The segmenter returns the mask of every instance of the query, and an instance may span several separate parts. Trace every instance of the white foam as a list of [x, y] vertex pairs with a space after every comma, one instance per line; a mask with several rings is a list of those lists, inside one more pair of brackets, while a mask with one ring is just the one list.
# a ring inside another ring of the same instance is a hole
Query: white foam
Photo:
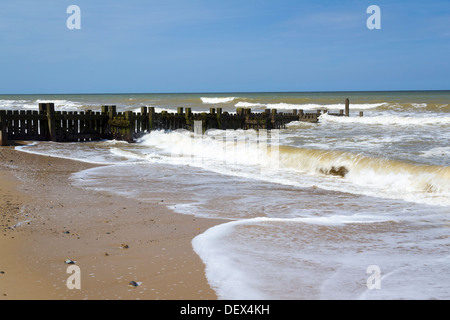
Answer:
[[67, 100], [55, 99], [48, 100], [38, 99], [36, 100], [0, 100], [0, 108], [9, 109], [14, 108], [18, 110], [37, 110], [39, 106], [39, 103], [48, 103], [50, 102], [55, 104], [55, 110], [60, 111], [76, 111], [81, 110], [83, 106], [81, 103]]
[[[398, 222], [373, 216], [336, 216], [287, 219], [258, 218], [233, 221], [215, 226], [193, 239], [192, 244], [195, 251], [206, 264], [206, 275], [211, 287], [215, 289], [219, 299], [366, 299], [431, 298], [442, 298], [448, 295], [450, 290], [450, 283], [443, 272], [450, 256], [442, 256], [438, 250], [439, 242], [423, 240], [440, 236], [441, 230], [435, 234], [428, 228], [419, 231], [397, 232], [390, 233], [385, 231], [383, 239], [379, 238], [378, 233], [364, 230], [374, 230], [383, 225], [380, 230], [393, 225], [402, 226]], [[380, 266], [382, 273], [382, 289], [369, 292], [366, 283], [370, 275], [366, 271], [368, 266], [374, 264]], [[414, 281], [408, 281], [412, 274], [401, 272], [405, 269], [412, 269]], [[442, 245], [448, 244], [448, 237], [442, 239]], [[436, 274], [430, 270], [441, 270]], [[424, 291], [431, 282], [428, 292]], [[417, 244], [413, 239], [421, 239]], [[317, 225], [309, 227], [304, 224]]]
[[[345, 109], [345, 104], [300, 104], [278, 103], [255, 103], [239, 101], [234, 107], [259, 108], [279, 109], [288, 110], [296, 109], [313, 110], [320, 110], [325, 109], [329, 110], [338, 109]], [[372, 104], [351, 104], [351, 109], [361, 110], [368, 109], [372, 109], [388, 105], [387, 103], [376, 103]]]
[[359, 124], [382, 125], [397, 125], [412, 126], [435, 125], [445, 125], [450, 124], [450, 116], [432, 116], [420, 115], [407, 117], [403, 116], [395, 115], [389, 115], [354, 117], [340, 117], [334, 116], [327, 114], [323, 114], [319, 117], [319, 121], [326, 123], [328, 122], [333, 123], [354, 123]]
[[[171, 113], [175, 113], [177, 112], [176, 108], [168, 108], [156, 107], [154, 109], [156, 114], [157, 113], [166, 112]], [[131, 110], [136, 113], [140, 113], [141, 111], [141, 107]], [[197, 113], [194, 111], [192, 111], [192, 113]]]
[[[309, 187], [314, 185], [325, 190], [341, 191], [392, 199], [400, 199], [408, 201], [438, 205], [450, 205], [450, 171], [447, 167], [418, 165], [364, 156], [348, 152], [315, 149], [278, 147], [277, 141], [272, 141], [268, 144], [258, 142], [259, 137], [257, 131], [227, 131], [215, 130], [208, 135], [197, 137], [186, 131], [166, 133], [159, 131], [148, 134], [139, 141], [141, 145], [159, 149], [158, 153], [166, 155], [164, 160], [174, 164], [188, 164], [219, 173], [299, 187]], [[345, 177], [325, 176], [328, 172], [342, 168], [348, 171]]]
[[49, 142], [36, 142], [29, 144], [15, 147], [16, 150], [32, 154], [41, 155], [84, 162], [93, 164], [108, 165], [116, 164], [116, 161], [101, 151], [99, 152], [94, 150], [84, 149], [81, 143], [64, 143], [64, 144]]
[[238, 98], [234, 97], [201, 97], [202, 102], [206, 104], [218, 104], [231, 102], [236, 99]]
[[420, 152], [422, 157], [430, 158], [434, 158], [436, 157], [441, 158], [450, 157], [450, 147], [435, 147], [437, 148], [432, 148], [428, 150]]

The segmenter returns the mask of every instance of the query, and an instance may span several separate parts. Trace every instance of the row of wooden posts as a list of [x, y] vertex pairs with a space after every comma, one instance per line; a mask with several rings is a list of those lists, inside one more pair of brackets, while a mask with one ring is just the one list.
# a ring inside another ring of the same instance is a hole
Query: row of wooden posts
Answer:
[[[62, 142], [94, 141], [104, 139], [114, 139], [132, 142], [140, 136], [153, 130], [170, 130], [185, 129], [194, 132], [194, 124], [201, 127], [203, 133], [209, 129], [283, 129], [288, 122], [297, 121], [317, 122], [322, 111], [306, 112], [302, 110], [293, 110], [292, 113], [279, 112], [275, 109], [267, 109], [260, 113], [253, 113], [247, 108], [237, 108], [236, 113], [232, 114], [222, 111], [222, 108], [210, 108], [210, 112], [192, 113], [191, 108], [177, 108], [177, 113], [169, 113], [165, 111], [156, 114], [154, 107], [141, 107], [141, 112], [136, 113], [131, 111], [117, 112], [115, 105], [102, 106], [100, 112], [87, 111], [81, 112], [55, 111], [54, 103], [40, 103], [38, 111], [0, 110], [0, 145], [8, 145], [8, 141], [15, 140], [49, 141]], [[347, 98], [345, 109], [335, 116], [349, 116], [349, 103]]]

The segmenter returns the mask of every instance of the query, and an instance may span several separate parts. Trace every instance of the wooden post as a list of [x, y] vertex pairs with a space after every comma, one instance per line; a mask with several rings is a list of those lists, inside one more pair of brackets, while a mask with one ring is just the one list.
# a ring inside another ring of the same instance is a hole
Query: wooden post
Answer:
[[135, 128], [135, 120], [133, 116], [133, 112], [131, 111], [126, 111], [125, 114], [125, 118], [129, 123], [129, 128], [125, 131], [127, 131], [126, 133], [127, 135], [126, 140], [130, 142], [131, 140], [132, 142], [134, 134]]
[[74, 117], [73, 126], [73, 131], [74, 137], [73, 141], [78, 141], [78, 135], [80, 131], [80, 123], [79, 121], [78, 112], [76, 111], [73, 112]]
[[140, 123], [140, 131], [142, 132], [146, 131], [147, 132], [149, 131], [148, 118], [148, 109], [146, 106], [142, 106], [141, 109], [141, 115], [139, 123]]
[[[46, 140], [48, 137], [48, 132], [47, 127], [48, 129], [47, 121], [40, 119], [39, 122], [39, 131], [40, 139]], [[47, 113], [47, 104], [45, 103], [39, 103], [39, 114], [44, 115], [48, 114]]]
[[117, 113], [116, 110], [116, 106], [114, 105], [110, 106], [108, 106], [109, 118], [111, 120], [115, 117]]
[[109, 107], [108, 105], [104, 105], [102, 106], [101, 107], [101, 114], [104, 116], [108, 116], [108, 118], [103, 118], [100, 124], [101, 136], [101, 138], [108, 138], [108, 136], [110, 133], [108, 128], [109, 128], [108, 124], [109, 114]]
[[148, 131], [150, 131], [154, 129], [154, 117], [155, 111], [154, 107], [149, 107], [148, 110], [148, 120], [149, 118], [148, 127]]
[[348, 97], [345, 101], [345, 116], [349, 117], [349, 100]]
[[85, 113], [84, 111], [80, 111], [79, 114], [79, 134], [81, 134], [80, 139], [80, 141], [84, 141], [84, 136], [86, 132], [85, 117]]
[[47, 117], [49, 132], [48, 130], [49, 135], [48, 139], [51, 141], [57, 141], [56, 133], [55, 112], [54, 107], [54, 103], [47, 103]]
[[6, 115], [6, 110], [0, 110], [0, 146], [7, 146], [8, 144], [7, 130]]
[[104, 114], [108, 114], [108, 112], [109, 106], [105, 105], [101, 106], [101, 113]]
[[360, 111], [359, 114], [360, 117], [363, 117], [363, 111]]
[[19, 121], [17, 115], [19, 115], [19, 111], [18, 110], [14, 110], [13, 109], [12, 114], [14, 117], [9, 121], [10, 125], [10, 130], [7, 131], [14, 137], [18, 135], [19, 129]]
[[68, 124], [67, 117], [67, 111], [63, 111], [62, 114], [62, 131], [63, 141], [67, 141]]
[[271, 114], [272, 122], [274, 123], [276, 119], [277, 113], [277, 109], [273, 109], [271, 110]]
[[34, 110], [32, 112], [33, 118], [31, 128], [32, 135], [35, 137], [32, 139], [38, 139], [38, 118], [37, 120], [38, 115], [38, 111]]

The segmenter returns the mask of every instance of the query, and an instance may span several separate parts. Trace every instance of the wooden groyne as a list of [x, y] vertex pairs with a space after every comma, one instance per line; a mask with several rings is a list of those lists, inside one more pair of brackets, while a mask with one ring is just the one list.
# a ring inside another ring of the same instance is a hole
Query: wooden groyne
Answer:
[[[143, 135], [153, 130], [173, 130], [182, 129], [194, 131], [194, 126], [200, 127], [203, 133], [209, 129], [256, 129], [284, 129], [287, 123], [294, 121], [318, 122], [321, 111], [311, 112], [305, 112], [301, 110], [294, 110], [290, 113], [284, 112], [279, 112], [275, 109], [267, 109], [260, 113], [253, 113], [249, 108], [237, 108], [235, 113], [222, 112], [222, 108], [210, 108], [210, 112], [192, 113], [191, 108], [177, 108], [177, 112], [171, 113], [164, 111], [156, 113], [154, 107], [141, 107], [141, 112], [117, 112], [115, 105], [102, 106], [100, 112], [87, 111], [81, 112], [55, 111], [54, 103], [40, 103], [37, 111], [0, 110], [0, 146], [8, 145], [8, 141], [19, 140], [69, 142], [92, 141], [106, 139], [124, 140], [130, 142]], [[345, 115], [348, 115], [348, 101], [347, 99]], [[332, 115], [343, 116], [345, 111], [341, 110], [339, 114]]]

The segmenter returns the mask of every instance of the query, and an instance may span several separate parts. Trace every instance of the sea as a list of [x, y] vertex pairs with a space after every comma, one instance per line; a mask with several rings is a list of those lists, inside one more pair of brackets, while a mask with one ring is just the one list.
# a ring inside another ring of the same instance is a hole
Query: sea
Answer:
[[[302, 108], [304, 112], [329, 111], [320, 115], [318, 123], [293, 121], [281, 130], [208, 130], [204, 135], [182, 130], [148, 132], [134, 143], [113, 140], [75, 143], [33, 142], [26, 146], [16, 147], [19, 151], [79, 160], [103, 165], [72, 174], [71, 183], [76, 187], [121, 195], [149, 203], [162, 200], [171, 212], [224, 221], [192, 239], [192, 247], [204, 263], [207, 280], [220, 299], [269, 299], [273, 300], [328, 299], [362, 300], [381, 299], [450, 299], [450, 91], [380, 92], [211, 93], [32, 95], [0, 95], [0, 109], [37, 110], [39, 102], [54, 102], [56, 111], [100, 111], [101, 105], [116, 105], [118, 111], [139, 111], [141, 106], [155, 107], [156, 112], [164, 111], [175, 112], [178, 107], [191, 108], [193, 112], [209, 112], [210, 107], [233, 113], [240, 107], [251, 108], [254, 113], [276, 108], [280, 113]], [[329, 114], [343, 109], [346, 98], [350, 101], [350, 117], [339, 117]]]

